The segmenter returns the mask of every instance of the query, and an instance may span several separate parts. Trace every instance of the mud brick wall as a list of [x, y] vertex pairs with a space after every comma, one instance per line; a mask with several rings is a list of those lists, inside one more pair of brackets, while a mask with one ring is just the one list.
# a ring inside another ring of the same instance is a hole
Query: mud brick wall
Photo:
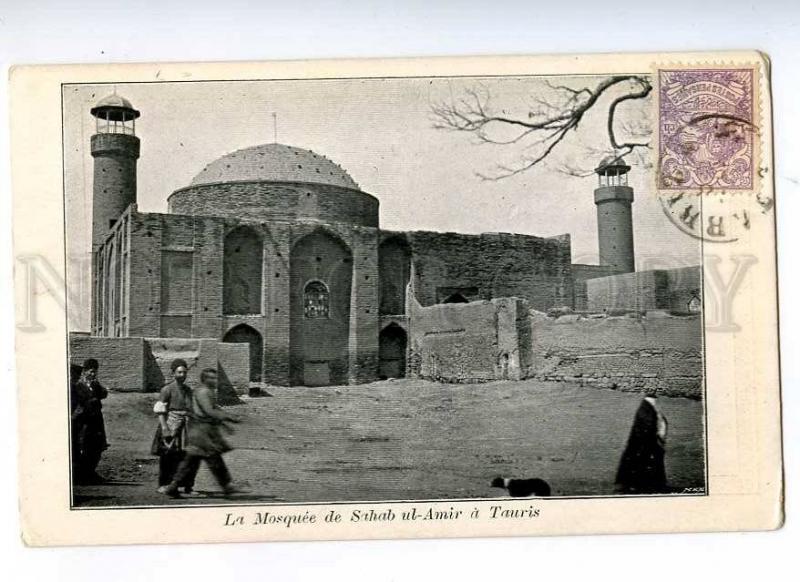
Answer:
[[676, 269], [643, 271], [590, 279], [586, 281], [587, 297], [587, 305], [589, 310], [626, 309], [642, 311], [660, 309], [687, 312], [689, 302], [693, 296], [700, 294], [702, 274], [699, 265]]
[[249, 385], [250, 345], [246, 343], [220, 343], [217, 345], [218, 353], [218, 367], [220, 382], [232, 386], [237, 393], [247, 393]]
[[667, 276], [661, 271], [644, 271], [611, 276], [587, 280], [587, 305], [589, 310], [598, 311], [613, 309], [626, 309], [643, 311], [664, 308], [666, 304], [667, 286]]
[[531, 319], [531, 339], [532, 363], [526, 375], [542, 380], [575, 382], [583, 385], [634, 391], [653, 387], [664, 395], [700, 398], [702, 394], [702, 320], [700, 316], [670, 316], [662, 312], [651, 312], [643, 317], [582, 318], [576, 315], [563, 316], [556, 319], [534, 314]]
[[513, 379], [521, 377], [519, 346], [519, 327], [518, 320], [527, 318], [527, 307], [523, 301], [515, 298], [502, 298], [489, 301], [481, 301], [457, 304], [446, 304], [424, 307], [412, 302], [411, 331], [409, 362], [409, 375], [439, 381], [460, 383], [479, 382], [505, 378]]
[[588, 301], [587, 282], [588, 280], [607, 276], [615, 274], [616, 268], [612, 266], [573, 264], [571, 266], [573, 282], [573, 308], [576, 310], [588, 310]]
[[145, 346], [143, 338], [112, 338], [92, 336], [72, 333], [69, 337], [69, 353], [70, 363], [80, 365], [88, 358], [95, 358], [100, 363], [99, 380], [108, 390], [134, 392], [143, 391], [145, 384]]
[[442, 300], [440, 289], [476, 288], [477, 295], [468, 298], [488, 300], [501, 297], [517, 297], [527, 300], [534, 309], [543, 311], [551, 307], [572, 306], [572, 281], [570, 239], [567, 235], [550, 238], [542, 238], [524, 235], [496, 233], [477, 235], [417, 231], [405, 233], [412, 252], [414, 268], [414, 290], [417, 300], [424, 306], [431, 306]]
[[667, 279], [667, 300], [669, 309], [677, 311], [687, 311], [689, 303], [694, 297], [702, 298], [702, 274], [700, 266], [693, 266], [676, 269], [671, 269], [666, 271]]

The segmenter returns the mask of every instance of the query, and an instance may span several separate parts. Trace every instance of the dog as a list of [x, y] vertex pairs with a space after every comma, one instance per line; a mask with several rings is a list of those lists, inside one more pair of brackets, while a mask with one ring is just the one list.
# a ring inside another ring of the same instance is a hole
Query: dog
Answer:
[[551, 488], [547, 482], [539, 478], [523, 479], [519, 479], [496, 477], [491, 483], [491, 487], [506, 489], [511, 497], [549, 497], [551, 494]]

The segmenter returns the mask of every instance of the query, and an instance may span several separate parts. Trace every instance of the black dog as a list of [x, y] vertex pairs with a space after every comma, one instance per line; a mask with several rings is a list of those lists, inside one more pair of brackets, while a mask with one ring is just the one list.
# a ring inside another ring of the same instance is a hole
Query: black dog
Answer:
[[506, 489], [511, 497], [528, 497], [532, 496], [539, 497], [547, 497], [551, 495], [551, 489], [549, 485], [546, 481], [537, 478], [527, 479], [517, 479], [497, 477], [492, 481], [491, 486], [494, 487]]

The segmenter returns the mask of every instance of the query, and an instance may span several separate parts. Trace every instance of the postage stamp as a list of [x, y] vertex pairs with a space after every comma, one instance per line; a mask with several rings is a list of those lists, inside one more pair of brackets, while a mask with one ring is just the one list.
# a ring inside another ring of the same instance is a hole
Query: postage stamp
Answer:
[[757, 188], [759, 160], [757, 116], [757, 67], [735, 67], [691, 68], [660, 68], [656, 70], [658, 131], [658, 153], [657, 190], [665, 195], [678, 192], [703, 193], [720, 192], [752, 192]]

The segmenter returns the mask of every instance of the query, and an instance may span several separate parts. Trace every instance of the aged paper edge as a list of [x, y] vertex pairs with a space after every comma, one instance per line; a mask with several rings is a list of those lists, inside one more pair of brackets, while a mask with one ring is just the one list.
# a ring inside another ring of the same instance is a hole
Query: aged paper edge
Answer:
[[[66, 396], [66, 367], [42, 362], [66, 362], [66, 320], [58, 301], [42, 302], [38, 317], [47, 327], [47, 333], [17, 335], [17, 360], [20, 446], [19, 455], [20, 510], [24, 542], [32, 546], [149, 543], [500, 536], [709, 531], [776, 529], [783, 521], [777, 327], [774, 216], [751, 239], [734, 244], [727, 252], [750, 252], [760, 259], [746, 292], [751, 298], [750, 326], [732, 338], [707, 335], [707, 394], [727, 382], [748, 395], [747, 408], [746, 430], [721, 415], [718, 401], [708, 398], [709, 495], [696, 497], [511, 500], [474, 500], [473, 506], [539, 507], [542, 515], [537, 520], [517, 522], [438, 523], [430, 527], [402, 523], [337, 526], [320, 523], [311, 528], [223, 528], [226, 513], [236, 511], [235, 506], [70, 511], [66, 441], [51, 437], [67, 433]], [[61, 134], [61, 84], [79, 83], [427, 76], [465, 76], [648, 73], [654, 63], [765, 62], [765, 57], [755, 52], [709, 53], [483, 57], [244, 63], [17, 66], [11, 70], [12, 160], [15, 256], [38, 253], [64, 274], [64, 239]], [[768, 87], [762, 88], [763, 160], [772, 160], [771, 108]], [[714, 453], [721, 446], [731, 446], [730, 436], [748, 438], [736, 466], [719, 466]], [[344, 513], [355, 507], [381, 509], [390, 503], [307, 505], [321, 516], [332, 507]], [[752, 373], [734, 376], [724, 368], [737, 352], [746, 358]], [[448, 509], [450, 501], [419, 502], [418, 507]], [[773, 194], [772, 179], [762, 182], [763, 192]], [[18, 276], [16, 292], [19, 305], [22, 292]], [[263, 510], [280, 511], [282, 506], [268, 506]]]

